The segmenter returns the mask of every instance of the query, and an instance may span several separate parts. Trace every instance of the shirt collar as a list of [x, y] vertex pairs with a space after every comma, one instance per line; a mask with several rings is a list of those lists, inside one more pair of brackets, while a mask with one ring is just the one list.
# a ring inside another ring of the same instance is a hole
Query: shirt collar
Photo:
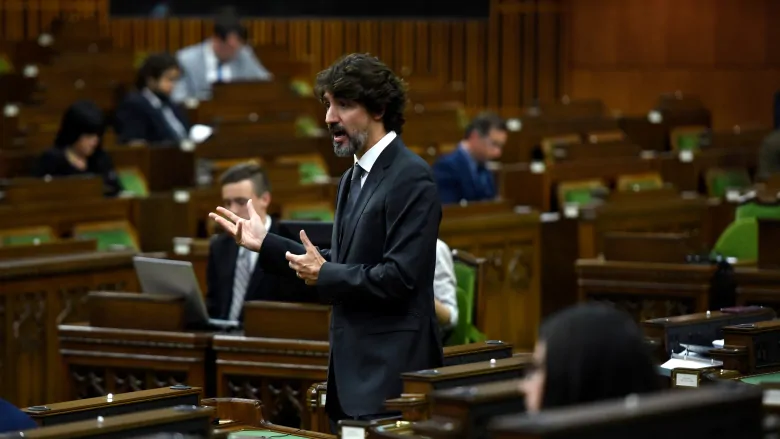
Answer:
[[478, 169], [479, 164], [478, 163], [465, 148], [462, 143], [459, 143], [458, 148], [461, 154], [463, 154], [466, 158], [470, 168], [472, 172], [476, 172]]
[[144, 88], [142, 92], [141, 91], [142, 94], [150, 103], [155, 109], [159, 109], [162, 107], [162, 103], [158, 97], [152, 92], [148, 88]]
[[397, 136], [394, 131], [390, 131], [363, 155], [359, 160], [355, 154], [354, 158], [355, 162], [363, 169], [365, 173], [369, 173], [374, 164], [384, 150]]

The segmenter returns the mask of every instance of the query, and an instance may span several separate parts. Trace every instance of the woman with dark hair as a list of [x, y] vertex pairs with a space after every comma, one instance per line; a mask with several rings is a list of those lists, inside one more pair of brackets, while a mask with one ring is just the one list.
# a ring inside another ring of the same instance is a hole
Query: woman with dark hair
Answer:
[[566, 309], [550, 317], [542, 326], [533, 356], [534, 366], [521, 385], [525, 393], [527, 411], [532, 412], [550, 408], [624, 397], [636, 393], [649, 393], [660, 389], [660, 380], [650, 351], [646, 346], [641, 330], [627, 314], [607, 305], [596, 303], [586, 303]]
[[129, 93], [118, 107], [116, 114], [115, 129], [121, 143], [163, 143], [178, 142], [189, 137], [189, 123], [183, 110], [171, 101], [171, 94], [181, 75], [181, 70], [175, 56], [165, 53], [151, 55], [145, 59], [137, 74], [136, 86], [137, 90]]
[[113, 163], [109, 155], [101, 148], [100, 143], [104, 128], [104, 117], [100, 108], [94, 103], [90, 101], [77, 101], [68, 108], [63, 116], [52, 148], [44, 152], [38, 161], [33, 175], [40, 177], [49, 176], [55, 177], [92, 174], [101, 176], [104, 181], [104, 194], [111, 196], [118, 194], [122, 189], [115, 171]]

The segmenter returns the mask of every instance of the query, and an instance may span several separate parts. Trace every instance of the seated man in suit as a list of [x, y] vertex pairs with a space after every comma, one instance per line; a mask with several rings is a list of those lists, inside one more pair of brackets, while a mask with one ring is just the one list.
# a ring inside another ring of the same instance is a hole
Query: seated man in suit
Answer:
[[503, 147], [507, 140], [508, 135], [505, 121], [495, 114], [491, 113], [482, 113], [470, 122], [465, 131], [464, 137], [455, 151], [440, 158], [433, 166], [434, 176], [436, 180], [441, 201], [444, 204], [458, 203], [463, 200], [468, 201], [492, 200], [498, 195], [492, 173], [485, 166], [486, 162], [499, 159]]
[[185, 112], [177, 105], [171, 101], [171, 94], [180, 76], [181, 72], [178, 62], [174, 56], [166, 53], [149, 55], [138, 71], [136, 83], [136, 91], [130, 92], [117, 109], [115, 117], [115, 130], [121, 143], [161, 143], [178, 142], [189, 137], [189, 125]]
[[780, 173], [780, 130], [776, 130], [771, 133], [763, 140], [758, 152], [756, 179], [758, 181], [765, 181], [769, 179], [771, 175]]
[[231, 9], [226, 9], [216, 17], [214, 25], [213, 36], [204, 42], [181, 49], [176, 55], [183, 70], [183, 76], [174, 90], [172, 98], [176, 102], [182, 102], [189, 98], [195, 98], [199, 100], [207, 100], [211, 98], [212, 84], [216, 82], [259, 81], [272, 80], [272, 75], [264, 68], [256, 57], [251, 47], [245, 44], [246, 30], [241, 24], [239, 19]]
[[457, 284], [454, 269], [454, 263], [451, 250], [447, 244], [438, 238], [436, 250], [436, 262], [434, 276], [434, 283], [433, 287], [434, 297], [435, 313], [440, 327], [443, 343], [449, 337], [458, 322], [458, 308], [456, 288]]
[[37, 423], [26, 414], [15, 406], [8, 402], [0, 398], [0, 433], [14, 432], [22, 430], [27, 430], [37, 428]]
[[[227, 320], [241, 320], [244, 301], [253, 300], [274, 300], [292, 302], [318, 302], [315, 288], [307, 288], [304, 284], [265, 273], [257, 261], [258, 254], [238, 246], [232, 236], [220, 234], [212, 238], [209, 253], [207, 271], [207, 308], [211, 318]], [[223, 206], [243, 218], [249, 218], [247, 203], [250, 199], [256, 212], [265, 219], [265, 224], [270, 233], [275, 233], [279, 225], [265, 212], [271, 200], [270, 188], [264, 172], [259, 165], [250, 162], [236, 165], [225, 172], [220, 178]]]

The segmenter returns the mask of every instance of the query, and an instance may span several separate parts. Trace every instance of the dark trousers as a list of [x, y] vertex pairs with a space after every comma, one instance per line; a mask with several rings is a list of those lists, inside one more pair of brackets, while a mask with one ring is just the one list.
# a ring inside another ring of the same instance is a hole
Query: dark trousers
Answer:
[[356, 416], [350, 416], [345, 414], [342, 409], [338, 397], [337, 388], [334, 381], [328, 385], [327, 401], [327, 405], [330, 428], [332, 434], [339, 436], [338, 422], [341, 420], [351, 420], [368, 421], [396, 416], [400, 415], [400, 412], [389, 412]]

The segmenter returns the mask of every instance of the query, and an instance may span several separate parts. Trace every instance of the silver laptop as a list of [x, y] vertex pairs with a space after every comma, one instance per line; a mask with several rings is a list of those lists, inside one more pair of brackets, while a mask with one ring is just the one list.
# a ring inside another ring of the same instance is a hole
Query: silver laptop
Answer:
[[205, 325], [223, 328], [234, 328], [240, 326], [237, 321], [214, 319], [209, 318], [196, 275], [191, 262], [135, 256], [133, 262], [140, 285], [142, 293], [155, 294], [165, 294], [185, 298], [185, 309], [188, 324], [200, 326]]

